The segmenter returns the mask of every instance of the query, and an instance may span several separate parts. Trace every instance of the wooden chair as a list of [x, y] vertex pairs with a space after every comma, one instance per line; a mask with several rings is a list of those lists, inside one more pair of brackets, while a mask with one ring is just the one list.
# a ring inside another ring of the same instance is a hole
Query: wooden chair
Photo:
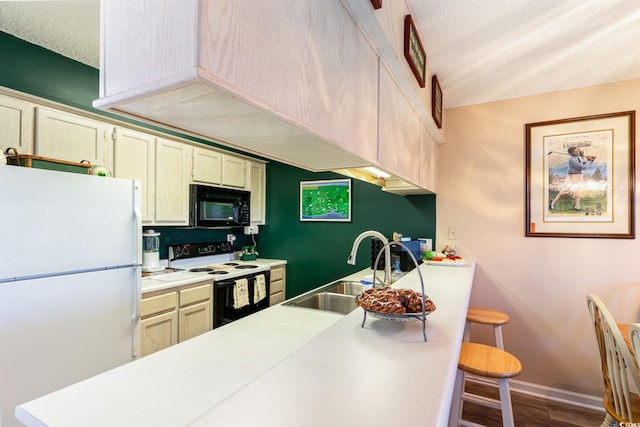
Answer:
[[[640, 374], [635, 361], [613, 317], [601, 299], [594, 295], [587, 295], [587, 302], [598, 347], [605, 392], [603, 403], [606, 413], [602, 426], [617, 426], [623, 422], [640, 422], [640, 399], [637, 394], [630, 392], [628, 378], [631, 378], [636, 387], [640, 386]], [[630, 327], [630, 334], [634, 333]]]
[[[462, 419], [463, 402], [466, 401], [501, 410], [503, 426], [514, 427], [514, 421], [508, 379], [519, 375], [522, 370], [522, 366], [519, 360], [511, 354], [495, 347], [476, 343], [462, 343], [449, 421], [449, 427], [466, 426], [478, 426], [480, 425]], [[497, 380], [500, 394], [500, 400], [472, 394], [463, 390], [466, 373]]]
[[471, 323], [474, 323], [493, 326], [496, 345], [497, 348], [504, 350], [504, 346], [501, 326], [505, 324], [509, 321], [509, 316], [502, 312], [486, 308], [469, 307], [467, 313], [463, 342], [469, 342]]

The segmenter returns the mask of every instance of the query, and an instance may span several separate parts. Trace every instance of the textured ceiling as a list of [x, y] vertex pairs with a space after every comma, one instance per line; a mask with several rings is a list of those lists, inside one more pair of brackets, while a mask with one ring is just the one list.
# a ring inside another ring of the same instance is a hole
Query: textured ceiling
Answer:
[[447, 108], [589, 86], [640, 77], [640, 54], [637, 49], [640, 38], [640, 1], [634, 0], [408, 0], [407, 3], [420, 34], [432, 72], [438, 76], [444, 95], [444, 103]]
[[11, 34], [19, 38], [48, 49], [98, 69], [99, 67], [99, 0], [77, 0], [75, 1], [0, 1], [0, 31]]
[[[408, 7], [417, 26], [433, 73], [437, 74], [443, 90], [445, 108], [463, 106], [631, 79], [640, 77], [640, 54], [636, 49], [640, 36], [640, 0], [407, 0]], [[94, 67], [99, 68], [99, 0], [78, 0], [74, 1], [0, 1], [0, 30]]]

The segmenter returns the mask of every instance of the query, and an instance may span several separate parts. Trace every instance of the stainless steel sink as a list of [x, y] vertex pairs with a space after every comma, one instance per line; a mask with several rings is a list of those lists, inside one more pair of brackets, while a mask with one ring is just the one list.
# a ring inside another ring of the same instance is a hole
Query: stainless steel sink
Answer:
[[356, 297], [362, 293], [365, 285], [358, 281], [338, 280], [318, 288], [311, 292], [284, 303], [284, 305], [308, 308], [325, 311], [329, 311], [343, 314], [347, 314], [357, 308]]
[[355, 296], [326, 292], [319, 292], [303, 298], [297, 299], [285, 304], [294, 306], [334, 312], [343, 314], [347, 314], [354, 310], [357, 306], [355, 299]]
[[364, 291], [364, 286], [361, 282], [351, 281], [338, 281], [340, 282], [330, 284], [330, 286], [324, 290], [326, 292], [330, 292], [340, 294], [356, 296], [360, 295]]

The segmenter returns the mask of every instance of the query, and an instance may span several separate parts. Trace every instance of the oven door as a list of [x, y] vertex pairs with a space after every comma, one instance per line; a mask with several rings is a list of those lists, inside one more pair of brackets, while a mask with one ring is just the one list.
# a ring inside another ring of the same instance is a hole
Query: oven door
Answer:
[[[266, 271], [238, 277], [234, 279], [214, 281], [214, 298], [213, 325], [214, 329], [269, 307], [270, 281], [270, 271]], [[239, 308], [235, 308], [234, 289], [236, 285], [236, 280], [243, 279], [247, 279], [248, 285], [248, 294], [249, 304]], [[265, 279], [265, 294], [264, 298], [258, 301], [254, 294], [256, 285], [256, 276], [263, 275]]]

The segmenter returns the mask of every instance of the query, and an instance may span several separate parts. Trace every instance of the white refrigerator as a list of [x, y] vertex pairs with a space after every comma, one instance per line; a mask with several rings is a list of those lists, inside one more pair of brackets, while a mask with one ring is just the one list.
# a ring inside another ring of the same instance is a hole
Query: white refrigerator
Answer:
[[136, 357], [139, 346], [139, 309], [141, 294], [141, 249], [140, 185], [137, 181], [3, 165], [0, 169], [0, 426], [7, 427], [22, 425], [14, 418], [15, 406], [131, 361]]

